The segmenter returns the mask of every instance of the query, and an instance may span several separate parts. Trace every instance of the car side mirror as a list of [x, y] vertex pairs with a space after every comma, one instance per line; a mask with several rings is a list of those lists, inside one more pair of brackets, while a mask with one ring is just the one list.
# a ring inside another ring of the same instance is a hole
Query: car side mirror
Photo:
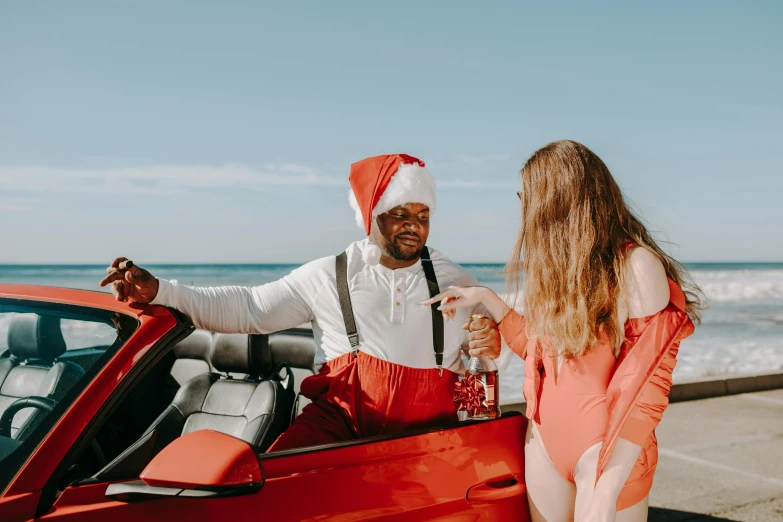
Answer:
[[140, 475], [141, 480], [108, 485], [106, 496], [113, 499], [129, 502], [165, 497], [206, 497], [235, 496], [255, 493], [262, 487], [264, 480], [262, 468], [254, 448], [246, 442], [226, 434], [210, 430], [200, 430], [179, 437], [163, 449], [147, 466]]

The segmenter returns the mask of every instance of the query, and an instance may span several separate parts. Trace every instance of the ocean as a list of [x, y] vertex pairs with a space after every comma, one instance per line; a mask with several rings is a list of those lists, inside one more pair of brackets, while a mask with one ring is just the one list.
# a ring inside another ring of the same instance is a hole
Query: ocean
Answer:
[[[711, 376], [780, 371], [783, 367], [783, 263], [694, 263], [687, 266], [706, 295], [709, 307], [703, 314], [703, 322], [694, 335], [682, 342], [674, 375], [675, 383]], [[157, 276], [179, 280], [183, 284], [206, 286], [229, 285], [259, 285], [282, 277], [299, 265], [243, 264], [239, 265], [155, 265], [145, 266]], [[0, 282], [43, 285], [97, 290], [99, 281], [105, 272], [105, 265], [0, 265]], [[515, 357], [501, 376], [501, 400], [505, 403], [521, 400], [522, 361]], [[501, 293], [506, 290], [501, 264], [466, 264], [466, 268], [472, 272], [481, 283]]]

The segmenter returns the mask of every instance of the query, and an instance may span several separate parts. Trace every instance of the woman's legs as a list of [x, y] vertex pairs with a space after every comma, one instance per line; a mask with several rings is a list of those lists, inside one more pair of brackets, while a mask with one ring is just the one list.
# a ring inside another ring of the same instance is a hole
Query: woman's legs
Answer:
[[646, 522], [648, 515], [648, 501], [649, 497], [645, 497], [643, 500], [632, 506], [622, 510], [617, 513], [616, 522]]
[[[575, 468], [574, 473], [576, 485], [575, 516], [576, 521], [581, 519], [593, 496], [598, 460], [602, 445], [600, 441], [588, 449], [580, 458]], [[630, 507], [617, 512], [616, 522], [646, 522], [648, 514], [648, 497]]]
[[[602, 444], [600, 442], [590, 447], [580, 458], [574, 470], [575, 484], [562, 477], [556, 469], [549, 456], [534, 421], [529, 421], [525, 440], [525, 475], [532, 522], [570, 522], [581, 518], [591, 499], [594, 489], [598, 458]], [[648, 497], [635, 505], [618, 512], [616, 522], [646, 522], [648, 513]]]
[[549, 456], [539, 434], [534, 421], [530, 420], [528, 424], [525, 443], [525, 472], [528, 498], [531, 514], [532, 522], [570, 522], [574, 520], [574, 506], [577, 491], [575, 485], [561, 476], [556, 469]]
[[574, 469], [574, 477], [577, 491], [575, 505], [575, 516], [576, 520], [580, 520], [593, 497], [598, 460], [602, 442], [598, 442], [586, 450], [579, 459]]

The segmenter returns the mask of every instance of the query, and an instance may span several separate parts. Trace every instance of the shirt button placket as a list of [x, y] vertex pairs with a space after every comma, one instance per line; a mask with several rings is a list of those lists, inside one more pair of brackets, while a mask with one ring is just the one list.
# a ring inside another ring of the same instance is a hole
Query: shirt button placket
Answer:
[[405, 314], [405, 297], [403, 291], [404, 287], [402, 281], [398, 281], [396, 284], [396, 299], [399, 304], [400, 302], [399, 311], [400, 317], [400, 321], [403, 322]]
[[393, 274], [391, 282], [392, 304], [392, 322], [397, 323], [402, 323], [403, 321], [404, 302], [402, 296], [400, 285], [397, 274]]

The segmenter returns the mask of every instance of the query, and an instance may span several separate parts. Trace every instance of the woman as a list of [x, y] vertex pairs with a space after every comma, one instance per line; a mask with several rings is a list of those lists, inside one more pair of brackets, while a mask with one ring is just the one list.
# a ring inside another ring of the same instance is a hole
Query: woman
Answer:
[[[520, 297], [526, 313], [523, 318], [491, 290], [481, 287], [452, 287], [424, 304], [440, 301], [446, 319], [453, 317], [455, 309], [483, 303], [509, 346], [525, 360], [524, 390], [529, 423], [525, 446], [528, 497], [533, 521], [646, 521], [648, 497], [657, 460], [657, 444], [654, 431], [666, 407], [679, 341], [692, 333], [700, 311], [698, 288], [689, 282], [684, 267], [661, 250], [640, 221], [633, 215], [605, 164], [585, 146], [572, 141], [558, 141], [539, 149], [527, 162], [521, 172], [522, 224], [507, 272], [512, 295]], [[471, 331], [488, 327], [479, 321], [472, 321]], [[525, 279], [519, 295], [521, 272]]]

